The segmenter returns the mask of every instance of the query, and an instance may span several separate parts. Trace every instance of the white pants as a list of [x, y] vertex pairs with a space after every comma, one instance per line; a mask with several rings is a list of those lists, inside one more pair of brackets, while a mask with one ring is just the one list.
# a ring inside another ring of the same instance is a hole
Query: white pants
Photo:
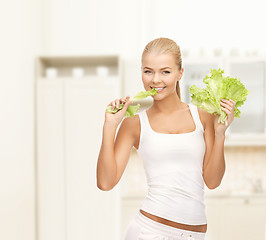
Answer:
[[206, 233], [191, 231], [181, 229], [169, 226], [155, 221], [145, 216], [139, 211], [134, 217], [129, 224], [125, 232], [125, 240], [204, 240]]

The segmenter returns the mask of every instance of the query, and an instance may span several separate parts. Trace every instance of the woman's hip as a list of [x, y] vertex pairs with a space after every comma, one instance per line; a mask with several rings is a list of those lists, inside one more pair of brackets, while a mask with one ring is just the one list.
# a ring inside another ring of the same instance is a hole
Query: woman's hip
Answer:
[[131, 221], [128, 226], [125, 233], [125, 240], [150, 240], [154, 239], [161, 240], [204, 240], [205, 236], [206, 233], [189, 231], [169, 226], [155, 221], [145, 216], [140, 212], [138, 210], [138, 212]]

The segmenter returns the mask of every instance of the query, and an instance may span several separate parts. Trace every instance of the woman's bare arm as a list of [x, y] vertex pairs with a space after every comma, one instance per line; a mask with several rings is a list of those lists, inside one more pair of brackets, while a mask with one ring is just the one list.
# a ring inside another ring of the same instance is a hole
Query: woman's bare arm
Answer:
[[[122, 122], [118, 131], [117, 135], [115, 140], [115, 136], [119, 121], [105, 121], [103, 128], [102, 142], [98, 158], [97, 167], [97, 187], [100, 189], [105, 191], [110, 190], [118, 183], [126, 167], [130, 154], [130, 153], [135, 141], [134, 122], [135, 117], [126, 117]], [[120, 114], [122, 118], [124, 116], [122, 110], [114, 115]]]
[[105, 125], [103, 127], [102, 142], [98, 158], [97, 167], [97, 187], [102, 190], [109, 190], [113, 184], [114, 180], [116, 177], [116, 164], [114, 152], [114, 140], [117, 127], [114, 125], [103, 124]]

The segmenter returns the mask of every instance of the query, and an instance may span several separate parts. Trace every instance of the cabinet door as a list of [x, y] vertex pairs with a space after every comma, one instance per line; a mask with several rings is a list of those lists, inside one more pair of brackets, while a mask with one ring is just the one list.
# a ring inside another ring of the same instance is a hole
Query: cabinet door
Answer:
[[121, 234], [120, 239], [123, 240], [124, 240], [126, 231], [127, 231], [127, 227], [128, 227], [131, 220], [138, 214], [139, 210], [142, 205], [144, 198], [137, 197], [135, 198], [131, 197], [127, 198], [122, 198], [121, 203], [122, 212], [121, 213]]
[[221, 240], [220, 235], [221, 235], [220, 231], [221, 221], [221, 213], [222, 211], [221, 206], [221, 202], [219, 199], [213, 198], [206, 198], [204, 202], [205, 202], [206, 210], [205, 209], [207, 220], [207, 225], [206, 240]]
[[250, 92], [250, 93], [247, 97], [247, 99], [241, 107], [239, 108], [241, 112], [240, 118], [236, 118], [232, 123], [229, 128], [230, 134], [239, 133], [250, 133], [261, 134], [265, 133], [265, 61], [249, 61], [241, 62], [233, 61], [229, 62], [229, 75], [232, 77], [236, 77], [241, 80], [241, 81]]
[[187, 102], [185, 103], [190, 103], [191, 101], [190, 87], [195, 84], [198, 88], [205, 89], [206, 85], [203, 81], [203, 80], [207, 74], [208, 76], [210, 72], [210, 69], [214, 68], [218, 68], [220, 65], [220, 63], [216, 61], [211, 62], [197, 61], [195, 63], [191, 62], [187, 63], [185, 63], [184, 70], [184, 79], [180, 80], [181, 96], [182, 101]]
[[63, 107], [63, 95], [62, 91], [63, 82], [58, 79], [49, 80], [43, 80], [37, 81], [36, 98], [37, 107], [36, 108], [36, 124], [36, 143], [37, 161], [36, 165], [37, 185], [37, 200], [38, 214], [37, 218], [38, 240], [65, 240], [65, 227], [64, 223], [65, 219], [65, 202], [64, 167], [63, 144]]
[[68, 240], [107, 239], [119, 239], [120, 226], [119, 225], [119, 185], [110, 191], [102, 191], [97, 188], [96, 175], [96, 171], [98, 154], [100, 150], [105, 111], [106, 106], [114, 99], [120, 97], [120, 93], [117, 86], [118, 79], [109, 85], [99, 83], [99, 79], [95, 77], [95, 80], [86, 80], [70, 79], [65, 81], [65, 106], [64, 110], [65, 124], [65, 157], [66, 191], [66, 210], [67, 214], [66, 223], [66, 232]]
[[262, 198], [242, 198], [238, 199], [228, 199], [224, 200], [222, 215], [221, 235], [221, 240], [236, 240], [234, 239], [248, 240], [252, 239], [257, 240], [265, 240], [265, 233], [266, 211], [266, 200]]

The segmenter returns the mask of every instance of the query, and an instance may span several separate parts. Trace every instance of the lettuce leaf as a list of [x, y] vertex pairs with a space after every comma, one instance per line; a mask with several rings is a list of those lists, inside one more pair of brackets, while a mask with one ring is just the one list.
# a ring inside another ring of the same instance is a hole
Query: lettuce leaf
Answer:
[[[137, 101], [143, 99], [149, 96], [152, 96], [157, 94], [157, 90], [154, 88], [152, 90], [148, 91], [142, 91], [140, 92], [132, 98], [131, 98], [128, 100]], [[134, 116], [137, 112], [139, 110], [140, 104], [136, 104], [138, 105], [129, 105], [126, 111], [125, 116], [127, 116], [134, 117]], [[107, 106], [106, 111], [108, 113], [115, 113], [122, 109], [124, 105], [120, 103], [119, 107], [112, 110], [112, 106]]]
[[206, 77], [202, 81], [207, 85], [205, 89], [201, 89], [195, 85], [190, 86], [191, 99], [192, 97], [191, 103], [208, 112], [215, 115], [219, 114], [220, 116], [217, 123], [225, 123], [227, 126], [227, 115], [221, 108], [220, 102], [222, 98], [227, 100], [231, 99], [236, 102], [234, 113], [234, 117], [240, 118], [241, 111], [239, 109], [240, 106], [243, 105], [246, 100], [248, 94], [250, 93], [240, 81], [240, 79], [234, 78], [228, 77], [230, 76], [225, 77], [223, 76], [224, 70], [219, 68], [218, 70], [214, 69], [211, 69], [210, 76], [206, 75]]

